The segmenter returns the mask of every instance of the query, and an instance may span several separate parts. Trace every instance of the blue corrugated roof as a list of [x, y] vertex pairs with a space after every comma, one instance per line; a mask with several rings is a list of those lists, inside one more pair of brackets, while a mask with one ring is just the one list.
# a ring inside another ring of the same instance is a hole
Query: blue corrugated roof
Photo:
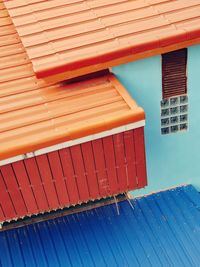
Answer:
[[91, 210], [25, 226], [18, 228], [4, 231], [0, 233], [0, 267], [18, 266], [39, 267], [46, 266], [51, 267], [64, 266], [71, 266], [75, 267], [82, 266], [88, 267], [93, 266], [139, 266], [146, 267], [151, 266], [156, 267], [163, 266], [200, 267], [200, 216], [199, 212], [200, 204], [200, 197], [196, 190], [191, 186], [187, 186], [155, 194], [131, 201], [134, 207], [133, 210], [127, 200], [119, 203], [120, 216], [117, 213], [115, 204], [108, 205], [100, 208], [96, 208]]

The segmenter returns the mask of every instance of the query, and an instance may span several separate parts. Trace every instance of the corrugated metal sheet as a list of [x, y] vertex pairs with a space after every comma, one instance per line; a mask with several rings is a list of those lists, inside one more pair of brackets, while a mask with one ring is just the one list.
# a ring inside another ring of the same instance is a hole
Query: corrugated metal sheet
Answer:
[[183, 49], [167, 53], [162, 55], [162, 94], [164, 99], [178, 95], [182, 95], [187, 93], [187, 48]]
[[38, 266], [59, 267], [67, 266], [76, 267], [83, 266], [88, 267], [92, 266], [101, 267], [105, 266], [164, 267], [174, 266], [175, 267], [199, 267], [200, 257], [200, 197], [196, 190], [191, 186], [187, 186], [159, 193], [139, 199], [131, 201], [134, 207], [133, 210], [127, 201], [119, 202], [119, 207], [120, 215], [118, 215], [114, 204], [67, 216], [25, 226], [20, 228], [2, 232], [0, 234], [0, 267], [21, 267], [25, 266], [34, 267]]
[[0, 205], [1, 209], [0, 216], [0, 222], [6, 221], [43, 212], [66, 207], [88, 201], [107, 197], [131, 190], [147, 186], [144, 140], [144, 130], [143, 127], [88, 142], [42, 155], [5, 165], [0, 167]]
[[66, 72], [65, 75], [61, 75], [53, 78], [62, 80], [74, 76], [78, 76], [84, 73], [94, 72], [99, 69], [104, 69], [108, 67], [130, 61], [134, 58], [133, 56], [139, 54], [136, 58], [144, 56], [146, 51], [152, 51], [153, 54], [166, 52], [168, 46], [168, 51], [184, 47], [199, 42], [200, 34], [200, 0], [177, 0], [173, 1], [165, 0], [111, 0], [107, 1], [103, 0], [83, 0], [69, 1], [55, 0], [49, 1], [21, 0], [5, 1], [5, 3], [16, 27], [33, 66], [35, 72], [38, 77], [44, 77]]
[[0, 145], [0, 160], [29, 152], [32, 152], [38, 149], [106, 130], [136, 121], [144, 118], [144, 113], [131, 98], [126, 91], [112, 75], [106, 75], [102, 77], [75, 83], [68, 85], [64, 83], [53, 85], [49, 85], [45, 81], [36, 79], [30, 62], [13, 24], [1, 0], [0, 1]]

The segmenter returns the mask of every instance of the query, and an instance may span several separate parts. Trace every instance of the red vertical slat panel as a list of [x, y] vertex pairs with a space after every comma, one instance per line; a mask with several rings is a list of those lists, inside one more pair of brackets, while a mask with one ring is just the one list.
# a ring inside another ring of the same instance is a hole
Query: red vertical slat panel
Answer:
[[8, 219], [18, 217], [17, 213], [14, 206], [13, 205], [13, 201], [12, 203], [11, 198], [7, 191], [6, 185], [5, 185], [3, 177], [0, 170], [0, 203], [7, 220]]
[[88, 185], [91, 199], [95, 199], [100, 197], [99, 190], [98, 186], [97, 175], [95, 167], [94, 157], [92, 147], [92, 143], [90, 142], [86, 142], [81, 145], [83, 158], [88, 181]]
[[118, 133], [120, 134], [116, 134], [113, 136], [114, 144], [115, 151], [116, 165], [118, 177], [120, 192], [124, 192], [128, 190], [128, 183], [127, 179], [128, 179], [126, 171], [125, 155], [124, 146], [123, 133]]
[[59, 150], [60, 157], [63, 171], [65, 177], [66, 185], [68, 189], [69, 199], [70, 203], [73, 204], [79, 203], [80, 199], [80, 198], [76, 182], [72, 161], [69, 148], [67, 148]]
[[117, 175], [115, 157], [114, 146], [113, 142], [113, 138], [112, 136], [108, 136], [108, 137], [103, 138], [103, 143], [105, 155], [106, 169], [107, 169], [109, 184], [110, 190], [110, 194], [115, 194], [119, 191], [119, 187]]
[[6, 185], [8, 191], [12, 199], [13, 204], [17, 213], [17, 217], [24, 216], [26, 213], [27, 215], [27, 209], [25, 205], [25, 203], [22, 196], [21, 191], [18, 184], [14, 173], [12, 168], [11, 164], [6, 165], [1, 167], [1, 172], [4, 178], [4, 181]]
[[136, 161], [136, 168], [138, 183], [138, 188], [142, 188], [147, 185], [147, 181], [146, 166], [145, 152], [144, 135], [144, 128], [142, 127], [134, 130], [134, 141], [135, 145]]
[[134, 130], [132, 130], [124, 132], [124, 140], [125, 154], [127, 170], [128, 180], [128, 189], [131, 190], [137, 188], [137, 183], [136, 164], [135, 152], [134, 141]]
[[80, 199], [81, 203], [83, 201], [88, 201], [90, 198], [88, 187], [87, 178], [85, 174], [84, 164], [80, 147], [80, 145], [77, 145], [70, 147], [71, 154], [74, 168], [74, 169], [76, 176], [76, 177], [78, 188]]
[[146, 186], [147, 184], [145, 155], [144, 140], [144, 128], [139, 128], [88, 142], [42, 155], [20, 161], [0, 167], [0, 206], [2, 210], [0, 210], [0, 221], [13, 219], [54, 209], [57, 209], [84, 202], [97, 199], [101, 197], [106, 197]]
[[100, 139], [92, 141], [92, 144], [94, 153], [95, 163], [98, 180], [100, 196], [104, 197], [110, 195], [110, 191], [108, 182], [106, 169], [104, 153], [102, 141], [102, 139]]
[[33, 189], [34, 194], [40, 211], [45, 211], [49, 210], [49, 206], [47, 202], [46, 196], [44, 190], [42, 182], [37, 165], [35, 157], [31, 158], [24, 160], [25, 166], [28, 173], [31, 185]]
[[60, 205], [57, 194], [54, 184], [54, 180], [52, 176], [51, 170], [49, 164], [47, 155], [45, 154], [46, 155], [41, 155], [36, 157], [36, 159], [40, 175], [44, 184], [44, 188], [49, 205], [51, 208], [55, 209], [60, 206]]
[[0, 203], [0, 222], [1, 222], [5, 221], [5, 217]]
[[52, 174], [55, 180], [55, 183], [59, 200], [61, 207], [64, 207], [69, 205], [69, 200], [68, 193], [65, 182], [65, 178], [63, 172], [59, 155], [58, 151], [53, 152], [49, 153], [48, 154], [49, 161], [51, 168]]
[[33, 214], [39, 212], [38, 207], [36, 203], [34, 194], [33, 193], [29, 179], [27, 175], [25, 167], [23, 161], [17, 161], [19, 162], [15, 162], [12, 164], [15, 175], [18, 181], [19, 186], [20, 186], [24, 201], [25, 201], [27, 209], [28, 209], [28, 214]]

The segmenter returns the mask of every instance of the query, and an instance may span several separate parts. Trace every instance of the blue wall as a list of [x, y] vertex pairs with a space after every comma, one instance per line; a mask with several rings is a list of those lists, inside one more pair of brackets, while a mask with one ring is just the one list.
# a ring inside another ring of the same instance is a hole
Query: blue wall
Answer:
[[147, 165], [148, 177], [148, 186], [143, 190], [135, 191], [133, 195], [140, 195], [168, 188], [182, 184], [191, 183], [200, 191], [200, 105], [200, 46], [188, 47], [188, 84], [189, 106], [189, 131], [167, 135], [160, 135], [160, 108], [161, 92], [162, 88], [161, 83], [161, 57], [157, 56], [123, 65], [113, 68], [113, 71], [132, 96], [145, 111], [146, 115], [145, 140], [146, 144]]

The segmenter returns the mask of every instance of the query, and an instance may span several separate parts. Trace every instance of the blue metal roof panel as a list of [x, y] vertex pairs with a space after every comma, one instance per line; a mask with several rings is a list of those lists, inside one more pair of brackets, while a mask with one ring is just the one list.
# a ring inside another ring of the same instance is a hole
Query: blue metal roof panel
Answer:
[[120, 213], [118, 216], [115, 204], [108, 205], [98, 208], [33, 224], [10, 230], [5, 230], [0, 233], [0, 267], [23, 266], [33, 267], [37, 266], [42, 267], [73, 266], [71, 267], [86, 266], [88, 267], [93, 266], [101, 267], [106, 266], [151, 266], [155, 267], [164, 266], [173, 266], [198, 267], [200, 260], [200, 216], [199, 211], [200, 197], [196, 190], [191, 186], [184, 186], [131, 201], [134, 207], [133, 210], [127, 200], [118, 203]]

